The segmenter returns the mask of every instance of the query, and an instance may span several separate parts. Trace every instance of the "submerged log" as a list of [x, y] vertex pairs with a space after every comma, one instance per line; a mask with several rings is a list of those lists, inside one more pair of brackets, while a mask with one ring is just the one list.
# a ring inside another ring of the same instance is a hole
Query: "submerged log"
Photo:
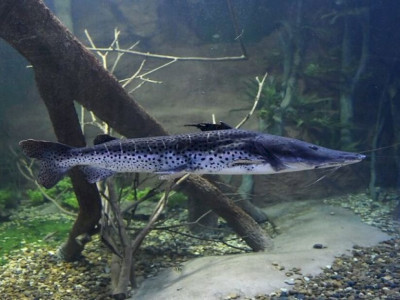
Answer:
[[[2, 0], [0, 4], [0, 36], [10, 44], [26, 58], [32, 65], [39, 90], [48, 110], [55, 132], [59, 141], [76, 146], [81, 146], [85, 144], [76, 113], [73, 109], [73, 101], [75, 100], [94, 113], [118, 132], [128, 137], [136, 137], [162, 135], [168, 134], [158, 122], [146, 113], [143, 108], [134, 101], [121, 86], [113, 75], [106, 71], [96, 59], [60, 22], [50, 11], [41, 0]], [[186, 185], [186, 193], [191, 194], [199, 198], [197, 193], [201, 193], [204, 203], [224, 218], [229, 219], [228, 223], [244, 238], [255, 251], [264, 250], [270, 242], [265, 232], [244, 212], [206, 180], [197, 176], [191, 176]], [[92, 231], [97, 224], [100, 216], [100, 199], [95, 186], [87, 183], [78, 171], [73, 171], [71, 175], [75, 191], [81, 208], [73, 229], [67, 242], [63, 249], [66, 257], [72, 259], [78, 256], [83, 247], [77, 247], [76, 237], [83, 232], [87, 233]]]
[[[70, 103], [75, 100], [91, 111], [117, 131], [129, 137], [137, 137], [153, 135], [163, 135], [167, 133], [158, 122], [145, 112], [142, 107], [132, 100], [112, 74], [105, 70], [90, 51], [85, 48], [73, 35], [52, 13], [41, 0], [21, 0], [17, 1], [5, 0], [0, 2], [0, 36], [10, 44], [26, 58], [33, 66], [35, 73], [35, 77], [40, 89], [40, 85], [49, 85], [57, 80], [58, 87], [54, 86], [56, 96], [63, 93], [62, 97], [69, 98]], [[53, 106], [64, 105], [53, 100]]]
[[[258, 223], [263, 223], [269, 221], [267, 215], [259, 208], [253, 204], [247, 199], [241, 195], [240, 190], [238, 194], [233, 186], [228, 183], [223, 181], [219, 176], [212, 175], [208, 175], [204, 177], [210, 181], [222, 192], [226, 195], [229, 195], [229, 198], [234, 201], [236, 205], [237, 205], [242, 209], [249, 215]], [[250, 176], [252, 175], [247, 175]]]
[[238, 235], [242, 237], [251, 248], [255, 251], [262, 251], [266, 249], [271, 249], [273, 246], [273, 242], [265, 233], [263, 229], [259, 226], [257, 222], [246, 213], [230, 199], [223, 194], [217, 187], [201, 177], [191, 175], [185, 182], [181, 184], [183, 189], [186, 193], [190, 193], [194, 195], [198, 198], [205, 204], [212, 208], [214, 212], [226, 220], [228, 224]]
[[[74, 69], [74, 63], [66, 59], [56, 49], [64, 49], [56, 44], [62, 42], [61, 37], [67, 35], [60, 23], [56, 23], [54, 18], [40, 1], [1, 1], [0, 6], [0, 36], [8, 42], [24, 56], [34, 67], [37, 86], [48, 111], [57, 139], [63, 143], [78, 147], [85, 146], [85, 140], [80, 128], [79, 121], [74, 105], [73, 87], [65, 77], [66, 69], [70, 69], [70, 74]], [[80, 208], [78, 216], [70, 233], [67, 242], [60, 248], [60, 254], [65, 260], [70, 261], [78, 259], [85, 244], [76, 237], [92, 233], [95, 229], [101, 214], [101, 200], [95, 184], [88, 184], [81, 173], [76, 169], [70, 172], [73, 187], [79, 203]]]

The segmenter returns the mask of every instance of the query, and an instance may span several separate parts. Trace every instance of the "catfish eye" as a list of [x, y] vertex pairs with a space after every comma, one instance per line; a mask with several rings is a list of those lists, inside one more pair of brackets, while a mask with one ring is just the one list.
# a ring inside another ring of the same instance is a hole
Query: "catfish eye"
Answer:
[[313, 145], [308, 147], [313, 150], [318, 150], [318, 147]]

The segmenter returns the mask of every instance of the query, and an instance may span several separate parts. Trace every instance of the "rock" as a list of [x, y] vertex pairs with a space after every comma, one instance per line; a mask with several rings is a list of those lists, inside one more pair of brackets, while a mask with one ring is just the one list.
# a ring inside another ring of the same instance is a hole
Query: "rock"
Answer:
[[224, 298], [225, 299], [227, 300], [232, 299], [236, 299], [240, 298], [240, 295], [237, 293], [231, 293]]
[[285, 283], [289, 285], [294, 285], [295, 284], [295, 280], [292, 278], [284, 280]]
[[316, 243], [318, 244], [314, 244], [313, 247], [315, 249], [320, 249], [327, 248], [322, 244]]

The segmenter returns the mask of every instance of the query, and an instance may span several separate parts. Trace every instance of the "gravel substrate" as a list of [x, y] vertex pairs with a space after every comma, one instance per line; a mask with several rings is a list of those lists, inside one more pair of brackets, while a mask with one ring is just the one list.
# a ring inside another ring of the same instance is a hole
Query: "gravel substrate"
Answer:
[[10, 262], [0, 268], [0, 291], [1, 299], [83, 299], [113, 299], [108, 297], [110, 280], [107, 265], [107, 254], [105, 250], [98, 250], [99, 241], [88, 245], [84, 252], [84, 258], [79, 261], [68, 263], [59, 260], [56, 254], [57, 249], [44, 249], [42, 245], [31, 244], [26, 247], [14, 252], [8, 258]]
[[400, 299], [400, 256], [399, 252], [400, 244], [400, 239], [393, 239], [382, 243], [374, 247], [365, 248], [355, 246], [352, 252], [353, 256], [344, 255], [335, 259], [334, 263], [330, 266], [327, 266], [320, 275], [314, 277], [305, 275], [300, 276], [295, 279], [293, 283], [293, 289], [283, 288], [271, 295], [256, 297], [256, 299], [277, 299], [281, 298], [294, 299]]
[[[370, 248], [354, 247], [351, 256], [345, 255], [336, 258], [333, 264], [325, 268], [320, 275], [314, 277], [303, 274], [298, 270], [288, 275], [288, 285], [269, 295], [259, 295], [253, 298], [247, 298], [234, 294], [228, 295], [222, 299], [400, 299], [400, 256], [399, 251], [400, 245], [399, 224], [393, 220], [391, 213], [398, 201], [394, 196], [378, 203], [368, 199], [367, 195], [359, 195], [328, 199], [327, 204], [344, 206], [360, 215], [365, 222], [378, 227], [391, 235], [393, 239]], [[0, 299], [113, 299], [109, 296], [110, 288], [109, 265], [110, 255], [96, 238], [87, 245], [83, 253], [84, 259], [71, 263], [60, 261], [56, 255], [57, 249], [37, 244], [28, 244], [23, 248], [13, 252], [6, 258], [10, 262], [0, 267]], [[180, 262], [195, 256], [209, 254], [224, 254], [219, 245], [215, 247], [214, 253], [213, 246], [206, 242], [193, 246], [190, 240], [183, 238], [179, 241], [179, 249], [186, 248], [183, 252], [178, 253], [172, 249], [160, 249], [150, 245], [157, 245], [161, 239], [159, 230], [154, 236], [154, 242], [150, 236], [148, 249], [141, 251], [137, 258], [138, 263], [136, 267], [137, 275], [142, 278], [155, 275], [158, 270], [167, 267], [179, 267]], [[187, 240], [187, 245], [182, 244]]]

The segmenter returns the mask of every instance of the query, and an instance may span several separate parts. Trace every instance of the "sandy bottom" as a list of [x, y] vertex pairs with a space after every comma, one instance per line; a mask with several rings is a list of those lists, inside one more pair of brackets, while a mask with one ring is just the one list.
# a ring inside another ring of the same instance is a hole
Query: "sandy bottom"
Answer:
[[[279, 228], [280, 233], [274, 240], [274, 248], [271, 252], [197, 258], [183, 264], [182, 269], [178, 270], [167, 269], [153, 278], [146, 279], [136, 291], [132, 299], [226, 299], [231, 295], [253, 297], [260, 294], [269, 294], [281, 288], [291, 289], [290, 281], [298, 275], [292, 278], [284, 273], [297, 268], [304, 275], [316, 275], [333, 262], [334, 258], [343, 254], [349, 254], [354, 245], [370, 247], [391, 237], [378, 229], [361, 222], [360, 218], [348, 210], [341, 208], [326, 205], [316, 201], [298, 201], [270, 206], [265, 209], [268, 215]], [[321, 244], [325, 247], [321, 249], [313, 248], [313, 244]]]

